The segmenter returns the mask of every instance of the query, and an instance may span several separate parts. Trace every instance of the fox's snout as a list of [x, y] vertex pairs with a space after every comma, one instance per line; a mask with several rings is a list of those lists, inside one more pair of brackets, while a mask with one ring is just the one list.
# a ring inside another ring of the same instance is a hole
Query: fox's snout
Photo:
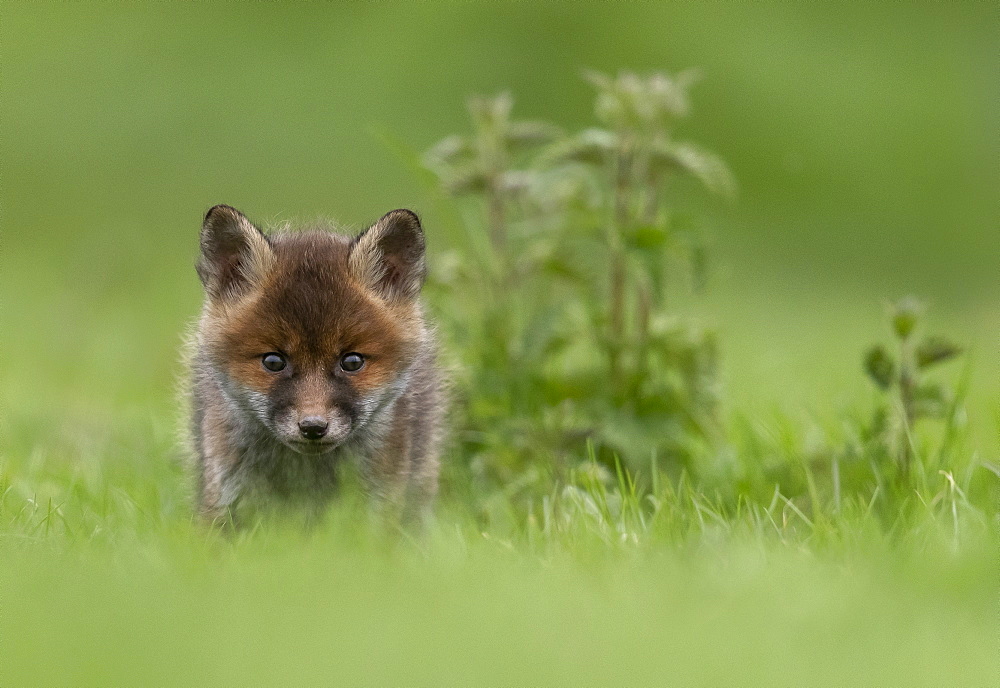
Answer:
[[301, 435], [308, 440], [316, 440], [320, 439], [326, 435], [329, 427], [328, 421], [324, 418], [317, 416], [307, 416], [299, 420], [298, 425]]
[[351, 421], [343, 411], [335, 408], [325, 413], [319, 413], [315, 411], [299, 411], [296, 415], [295, 428], [299, 436], [295, 439], [309, 441], [323, 441], [327, 443], [339, 443], [349, 434], [352, 425]]
[[302, 409], [291, 408], [277, 415], [274, 431], [276, 435], [292, 448], [308, 450], [308, 452], [328, 450], [338, 445], [348, 437], [352, 429], [352, 422], [348, 414], [336, 407], [324, 410], [314, 408]]
[[272, 390], [272, 399], [291, 394], [284, 407], [278, 406], [275, 413], [278, 433], [289, 443], [312, 443], [329, 447], [338, 444], [347, 438], [353, 427], [353, 399], [346, 389], [330, 385], [325, 381], [322, 371], [307, 371], [299, 382], [289, 381], [287, 388], [279, 381]]

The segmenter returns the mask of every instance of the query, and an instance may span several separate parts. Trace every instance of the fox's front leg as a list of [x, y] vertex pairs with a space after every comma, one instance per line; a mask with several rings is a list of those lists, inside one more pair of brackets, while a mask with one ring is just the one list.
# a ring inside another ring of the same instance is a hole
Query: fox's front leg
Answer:
[[238, 458], [236, 453], [230, 445], [226, 426], [220, 415], [209, 409], [202, 420], [200, 430], [199, 455], [198, 513], [204, 523], [216, 525], [226, 525], [232, 522], [231, 510], [238, 492], [234, 474]]
[[425, 521], [436, 493], [437, 483], [437, 457], [427, 454], [427, 447], [415, 437], [409, 422], [405, 418], [398, 418], [389, 434], [376, 450], [371, 453], [365, 463], [364, 473], [369, 490], [374, 498], [373, 503], [375, 513], [388, 523], [418, 526]]
[[227, 479], [217, 469], [217, 465], [206, 457], [206, 462], [202, 466], [201, 483], [198, 496], [198, 515], [205, 524], [215, 526], [221, 526], [232, 525], [233, 520], [232, 509], [232, 502], [225, 497], [226, 493], [232, 491], [226, 489]]
[[398, 523], [402, 515], [406, 499], [408, 457], [406, 444], [396, 437], [396, 441], [387, 441], [369, 454], [363, 465], [363, 476], [367, 490], [371, 498], [372, 510], [377, 519], [388, 525]]

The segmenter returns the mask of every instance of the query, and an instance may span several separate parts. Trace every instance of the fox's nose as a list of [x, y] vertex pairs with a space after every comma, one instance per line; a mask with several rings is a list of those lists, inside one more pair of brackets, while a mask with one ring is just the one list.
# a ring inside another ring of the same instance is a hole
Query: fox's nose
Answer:
[[326, 435], [329, 425], [326, 419], [318, 416], [308, 416], [298, 421], [298, 426], [303, 437], [309, 440], [316, 440], [321, 438]]

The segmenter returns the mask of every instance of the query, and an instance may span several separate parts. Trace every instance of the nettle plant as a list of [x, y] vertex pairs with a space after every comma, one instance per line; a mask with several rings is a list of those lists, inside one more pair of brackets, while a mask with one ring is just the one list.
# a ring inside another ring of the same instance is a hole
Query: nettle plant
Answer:
[[886, 457], [893, 461], [904, 475], [908, 474], [914, 461], [916, 445], [915, 430], [921, 419], [946, 419], [956, 406], [956, 395], [946, 384], [926, 379], [926, 374], [933, 368], [958, 356], [961, 352], [960, 348], [940, 336], [922, 336], [920, 324], [924, 308], [920, 302], [910, 296], [891, 305], [890, 316], [896, 351], [892, 353], [882, 345], [873, 345], [864, 356], [864, 369], [868, 376], [884, 394], [882, 404], [877, 408], [866, 436]]
[[548, 455], [557, 469], [581, 454], [587, 440], [592, 442], [598, 460], [612, 466], [618, 459], [631, 469], [687, 467], [717, 436], [717, 350], [713, 332], [668, 307], [674, 298], [693, 292], [705, 277], [704, 242], [696, 222], [671, 207], [674, 180], [687, 176], [721, 196], [733, 196], [736, 185], [726, 165], [716, 155], [674, 137], [675, 124], [690, 113], [689, 91], [696, 74], [687, 71], [677, 75], [586, 74], [597, 93], [595, 111], [600, 126], [567, 135], [551, 124], [514, 119], [510, 95], [470, 100], [473, 133], [441, 140], [424, 158], [448, 195], [467, 199], [469, 250], [452, 272], [452, 287], [467, 295], [459, 346], [469, 357], [464, 442], [477, 458], [473, 466], [508, 480]]

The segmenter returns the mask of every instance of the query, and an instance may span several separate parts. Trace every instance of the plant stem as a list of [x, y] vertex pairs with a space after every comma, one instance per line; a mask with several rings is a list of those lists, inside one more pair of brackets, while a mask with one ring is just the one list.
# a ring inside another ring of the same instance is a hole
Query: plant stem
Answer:
[[649, 329], [652, 305], [652, 293], [648, 283], [643, 283], [638, 286], [636, 320], [636, 367], [635, 384], [638, 385], [640, 380], [645, 379], [648, 365], [647, 356], [649, 345]]
[[506, 260], [507, 241], [506, 212], [502, 190], [499, 187], [499, 183], [496, 177], [490, 179], [487, 197], [488, 209], [488, 222], [490, 238], [494, 248], [502, 260]]
[[647, 175], [646, 184], [646, 193], [645, 206], [643, 216], [644, 223], [651, 226], [656, 220], [657, 214], [659, 210], [659, 200], [657, 191], [660, 181], [660, 176], [658, 172], [654, 171], [650, 171]]
[[626, 258], [622, 240], [622, 236], [628, 223], [628, 201], [630, 189], [630, 145], [623, 135], [622, 144], [615, 161], [613, 191], [613, 212], [609, 227], [607, 239], [610, 253], [609, 296], [609, 311], [607, 339], [609, 366], [612, 384], [616, 390], [620, 390], [621, 378], [621, 355], [624, 336], [626, 277]]
[[904, 419], [904, 433], [900, 458], [901, 469], [904, 475], [908, 475], [912, 459], [911, 440], [914, 422], [916, 418], [915, 397], [917, 382], [912, 348], [908, 338], [901, 341], [900, 348], [900, 373], [899, 382], [900, 398]]
[[610, 305], [608, 338], [610, 371], [615, 385], [617, 385], [621, 374], [621, 361], [622, 341], [624, 334], [625, 287], [626, 276], [625, 265], [625, 257], [623, 251], [617, 250], [612, 255], [610, 281]]

